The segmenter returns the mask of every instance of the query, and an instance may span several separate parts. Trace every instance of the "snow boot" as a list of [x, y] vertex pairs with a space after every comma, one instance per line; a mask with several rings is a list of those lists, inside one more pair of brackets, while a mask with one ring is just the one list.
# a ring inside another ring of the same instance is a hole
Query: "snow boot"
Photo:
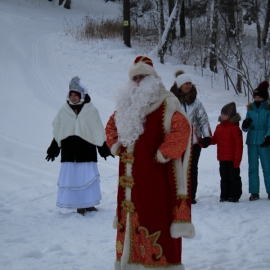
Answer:
[[83, 217], [86, 211], [86, 209], [84, 208], [79, 208], [81, 209], [77, 209], [77, 213], [81, 214]]
[[249, 200], [252, 201], [254, 201], [260, 199], [259, 194], [251, 193]]
[[71, 1], [72, 0], [66, 0], [65, 5], [64, 3], [64, 8], [69, 9], [70, 9]]
[[93, 206], [85, 209], [85, 210], [89, 212], [95, 211], [99, 211]]
[[230, 197], [228, 200], [228, 202], [235, 202], [233, 203], [239, 202], [239, 199]]
[[229, 200], [226, 198], [220, 198], [220, 202], [227, 202]]

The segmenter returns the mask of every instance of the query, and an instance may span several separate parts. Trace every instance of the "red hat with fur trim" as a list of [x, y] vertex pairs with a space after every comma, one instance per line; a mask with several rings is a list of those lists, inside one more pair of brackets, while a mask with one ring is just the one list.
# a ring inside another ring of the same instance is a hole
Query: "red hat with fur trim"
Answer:
[[258, 96], [262, 97], [265, 101], [266, 100], [269, 98], [268, 87], [269, 89], [269, 83], [266, 81], [262, 81], [264, 82], [261, 82], [257, 88], [253, 91], [253, 97]]
[[153, 75], [158, 78], [159, 77], [153, 66], [153, 63], [151, 59], [145, 56], [138, 56], [134, 61], [134, 62], [129, 71], [129, 77], [131, 80], [134, 76], [139, 75]]

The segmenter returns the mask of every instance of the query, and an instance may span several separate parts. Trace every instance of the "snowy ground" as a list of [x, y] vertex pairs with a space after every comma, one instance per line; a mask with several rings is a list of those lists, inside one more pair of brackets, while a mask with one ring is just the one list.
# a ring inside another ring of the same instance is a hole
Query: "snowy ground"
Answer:
[[[114, 3], [97, 0], [73, 0], [72, 10], [67, 10], [53, 2], [42, 0], [0, 0], [0, 83], [1, 87], [0, 112], [1, 117], [0, 146], [0, 270], [112, 270], [115, 258], [115, 232], [112, 228], [112, 222], [115, 211], [118, 168], [118, 158], [110, 158], [106, 161], [100, 159], [98, 164], [101, 176], [102, 200], [97, 213], [88, 213], [83, 217], [70, 210], [61, 210], [55, 206], [57, 187], [56, 183], [60, 166], [59, 157], [53, 163], [45, 161], [46, 151], [52, 139], [52, 130], [51, 123], [59, 108], [64, 103], [71, 77], [78, 75], [88, 87], [93, 102], [99, 110], [104, 126], [113, 110], [115, 94], [119, 86], [127, 80], [127, 73], [132, 61], [144, 50], [139, 48], [128, 49], [119, 41], [102, 41], [76, 42], [70, 37], [65, 35], [63, 29], [64, 21], [73, 22], [80, 21], [85, 15], [98, 16], [110, 16], [119, 14], [118, 6]], [[241, 169], [243, 185], [243, 194], [239, 203], [219, 203], [219, 178], [218, 163], [216, 159], [216, 147], [210, 147], [202, 150], [199, 169], [198, 203], [192, 207], [192, 215], [197, 234], [193, 240], [183, 240], [183, 262], [187, 270], [265, 270], [270, 269], [270, 261], [269, 250], [270, 204], [261, 179], [261, 200], [254, 202], [248, 202], [248, 165], [245, 145]], [[242, 95], [236, 96], [233, 91], [226, 91], [223, 87], [222, 74], [211, 82], [211, 74], [200, 77], [200, 71], [188, 66], [172, 65], [169, 61], [162, 66], [156, 57], [150, 54], [153, 59], [156, 70], [162, 77], [168, 90], [172, 85], [174, 72], [180, 68], [192, 74], [199, 93], [199, 97], [207, 109], [213, 132], [221, 107], [234, 100], [241, 115], [245, 117], [247, 98]]]

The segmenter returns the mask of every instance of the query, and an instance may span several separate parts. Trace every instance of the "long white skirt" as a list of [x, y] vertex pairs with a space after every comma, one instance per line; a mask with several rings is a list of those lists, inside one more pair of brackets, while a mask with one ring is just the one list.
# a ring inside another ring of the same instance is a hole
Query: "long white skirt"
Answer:
[[56, 206], [63, 208], [86, 208], [100, 204], [101, 196], [100, 181], [100, 177], [98, 169], [96, 162], [85, 162], [81, 163], [71, 162], [62, 162], [58, 180], [58, 188], [57, 201]]

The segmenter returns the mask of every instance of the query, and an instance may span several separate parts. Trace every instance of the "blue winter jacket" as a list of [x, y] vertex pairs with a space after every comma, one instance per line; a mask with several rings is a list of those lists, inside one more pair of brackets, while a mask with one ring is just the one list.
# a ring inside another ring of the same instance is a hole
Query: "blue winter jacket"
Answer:
[[246, 139], [246, 144], [251, 145], [262, 144], [266, 136], [270, 136], [270, 105], [267, 100], [263, 102], [262, 102], [259, 108], [257, 108], [257, 107], [254, 103], [248, 104], [247, 108], [248, 110], [246, 116], [246, 118], [250, 118], [252, 119], [252, 123], [251, 123], [249, 128], [248, 129], [242, 128], [243, 132], [248, 132]]

